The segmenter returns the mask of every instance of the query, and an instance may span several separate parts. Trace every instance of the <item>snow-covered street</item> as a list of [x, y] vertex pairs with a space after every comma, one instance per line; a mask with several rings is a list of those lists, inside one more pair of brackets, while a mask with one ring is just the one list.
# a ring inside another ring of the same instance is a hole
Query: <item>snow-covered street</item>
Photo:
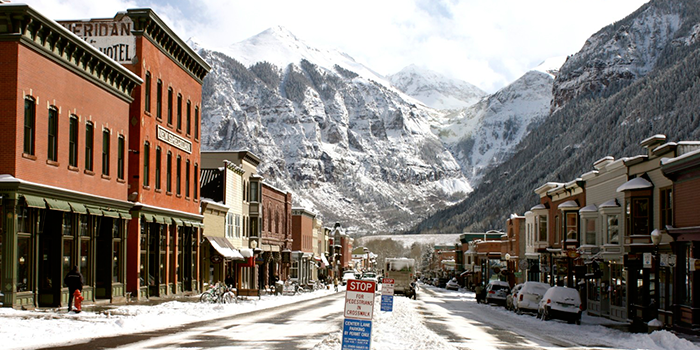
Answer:
[[[99, 312], [67, 313], [63, 310], [23, 311], [0, 308], [0, 335], [4, 349], [26, 349], [49, 348], [73, 345], [77, 348], [87, 348], [96, 339], [113, 339], [111, 347], [108, 341], [101, 341], [100, 346], [129, 349], [153, 348], [160, 349], [296, 349], [337, 350], [341, 348], [344, 293], [324, 290], [292, 296], [263, 296], [261, 300], [252, 299], [226, 305], [171, 301], [155, 305], [125, 305]], [[498, 306], [477, 304], [471, 291], [449, 291], [424, 285], [419, 292], [418, 301], [396, 296], [393, 313], [379, 311], [379, 297], [375, 300], [371, 349], [550, 349], [560, 348], [589, 349], [655, 349], [700, 350], [698, 345], [666, 331], [643, 334], [628, 333], [604, 326], [615, 322], [597, 317], [584, 316], [580, 326], [557, 321], [542, 321], [531, 315], [517, 315]]]

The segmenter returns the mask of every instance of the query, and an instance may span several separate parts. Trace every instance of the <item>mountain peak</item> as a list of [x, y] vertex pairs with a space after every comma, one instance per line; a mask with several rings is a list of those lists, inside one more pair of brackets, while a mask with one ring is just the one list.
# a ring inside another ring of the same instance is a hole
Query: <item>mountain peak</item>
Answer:
[[400, 90], [422, 102], [429, 107], [437, 109], [456, 109], [468, 107], [473, 104], [486, 95], [486, 93], [470, 83], [461, 80], [450, 78], [439, 73], [417, 65], [411, 64], [403, 69], [399, 72], [388, 77], [393, 85]]

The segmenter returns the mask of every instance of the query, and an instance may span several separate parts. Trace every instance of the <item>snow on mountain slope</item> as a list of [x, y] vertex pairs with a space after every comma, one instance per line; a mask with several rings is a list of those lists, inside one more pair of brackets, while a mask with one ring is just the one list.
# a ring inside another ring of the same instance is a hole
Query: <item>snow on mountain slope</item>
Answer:
[[450, 114], [434, 126], [434, 131], [446, 145], [457, 160], [473, 187], [479, 183], [486, 170], [502, 162], [515, 152], [515, 148], [531, 129], [548, 115], [552, 96], [552, 86], [556, 72], [553, 66], [543, 65], [536, 70], [530, 71], [511, 84], [468, 108]]
[[406, 67], [399, 72], [388, 77], [392, 84], [400, 90], [424, 103], [425, 105], [438, 110], [467, 108], [477, 102], [487, 94], [475, 86], [463, 81], [446, 77], [437, 73], [414, 65], [411, 65]]
[[226, 54], [202, 48], [198, 52], [213, 67], [203, 85], [202, 148], [211, 150], [248, 149], [260, 157], [262, 162], [258, 169], [267, 181], [278, 187], [292, 192], [294, 203], [320, 212], [326, 222], [341, 222], [352, 231], [367, 232], [393, 232], [406, 228], [435, 211], [462, 198], [471, 188], [454, 157], [431, 131], [430, 121], [436, 118], [435, 112], [395, 89], [369, 69], [353, 61], [350, 57], [331, 50], [317, 50], [303, 43], [286, 30], [274, 28], [226, 49]]

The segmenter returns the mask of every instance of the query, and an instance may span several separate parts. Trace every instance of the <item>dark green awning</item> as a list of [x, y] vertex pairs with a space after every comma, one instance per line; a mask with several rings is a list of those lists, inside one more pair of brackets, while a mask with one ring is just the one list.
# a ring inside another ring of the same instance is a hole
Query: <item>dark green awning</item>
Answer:
[[132, 219], [131, 213], [127, 210], [122, 210], [118, 209], [115, 211], [117, 211], [122, 219]]
[[171, 221], [169, 220], [165, 220], [167, 219], [163, 216], [159, 215], [154, 215], [155, 218], [155, 222], [161, 224], [165, 224], [168, 222], [166, 221]]
[[73, 212], [75, 213], [84, 214], [88, 214], [87, 209], [84, 204], [73, 202], [69, 202], [70, 207], [71, 207]]
[[102, 210], [105, 217], [115, 218], [117, 219], [121, 217], [117, 211], [107, 210], [104, 209]]
[[50, 209], [60, 211], [69, 212], [72, 210], [68, 202], [54, 199], [46, 198], [44, 198], [45, 201]]
[[86, 208], [89, 214], [95, 216], [102, 216], [104, 215], [102, 210], [96, 207], [88, 206], [86, 206]]
[[27, 207], [34, 208], [41, 208], [45, 209], [46, 208], [46, 204], [44, 200], [44, 198], [35, 196], [27, 195], [21, 195], [24, 199]]
[[184, 221], [182, 219], [176, 218], [173, 217], [172, 220], [175, 225], [180, 226], [184, 226]]
[[141, 217], [145, 219], [148, 222], [155, 222], [155, 218], [154, 215], [151, 214], [141, 213]]

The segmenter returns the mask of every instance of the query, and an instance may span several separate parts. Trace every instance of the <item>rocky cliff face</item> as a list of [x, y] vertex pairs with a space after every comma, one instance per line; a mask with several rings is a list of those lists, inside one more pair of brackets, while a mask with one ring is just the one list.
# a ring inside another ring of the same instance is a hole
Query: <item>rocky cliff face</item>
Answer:
[[568, 58], [554, 84], [552, 111], [560, 109], [569, 101], [581, 95], [593, 95], [605, 93], [606, 88], [626, 85], [653, 70], [660, 58], [666, 56], [673, 45], [687, 45], [700, 39], [698, 34], [700, 28], [692, 17], [691, 9], [697, 5], [697, 1], [651, 1], [629, 16], [601, 30], [588, 39], [581, 50]]
[[367, 232], [392, 232], [406, 228], [430, 213], [464, 196], [471, 188], [454, 157], [431, 131], [429, 121], [435, 117], [435, 112], [391, 87], [389, 83], [342, 53], [312, 49], [282, 28], [274, 28], [230, 48], [224, 53], [198, 48], [199, 52], [212, 67], [203, 87], [202, 134], [202, 149], [226, 150], [249, 149], [263, 160], [259, 170], [266, 180], [278, 187], [292, 192], [295, 204], [320, 212], [328, 224], [339, 220], [351, 230]]

